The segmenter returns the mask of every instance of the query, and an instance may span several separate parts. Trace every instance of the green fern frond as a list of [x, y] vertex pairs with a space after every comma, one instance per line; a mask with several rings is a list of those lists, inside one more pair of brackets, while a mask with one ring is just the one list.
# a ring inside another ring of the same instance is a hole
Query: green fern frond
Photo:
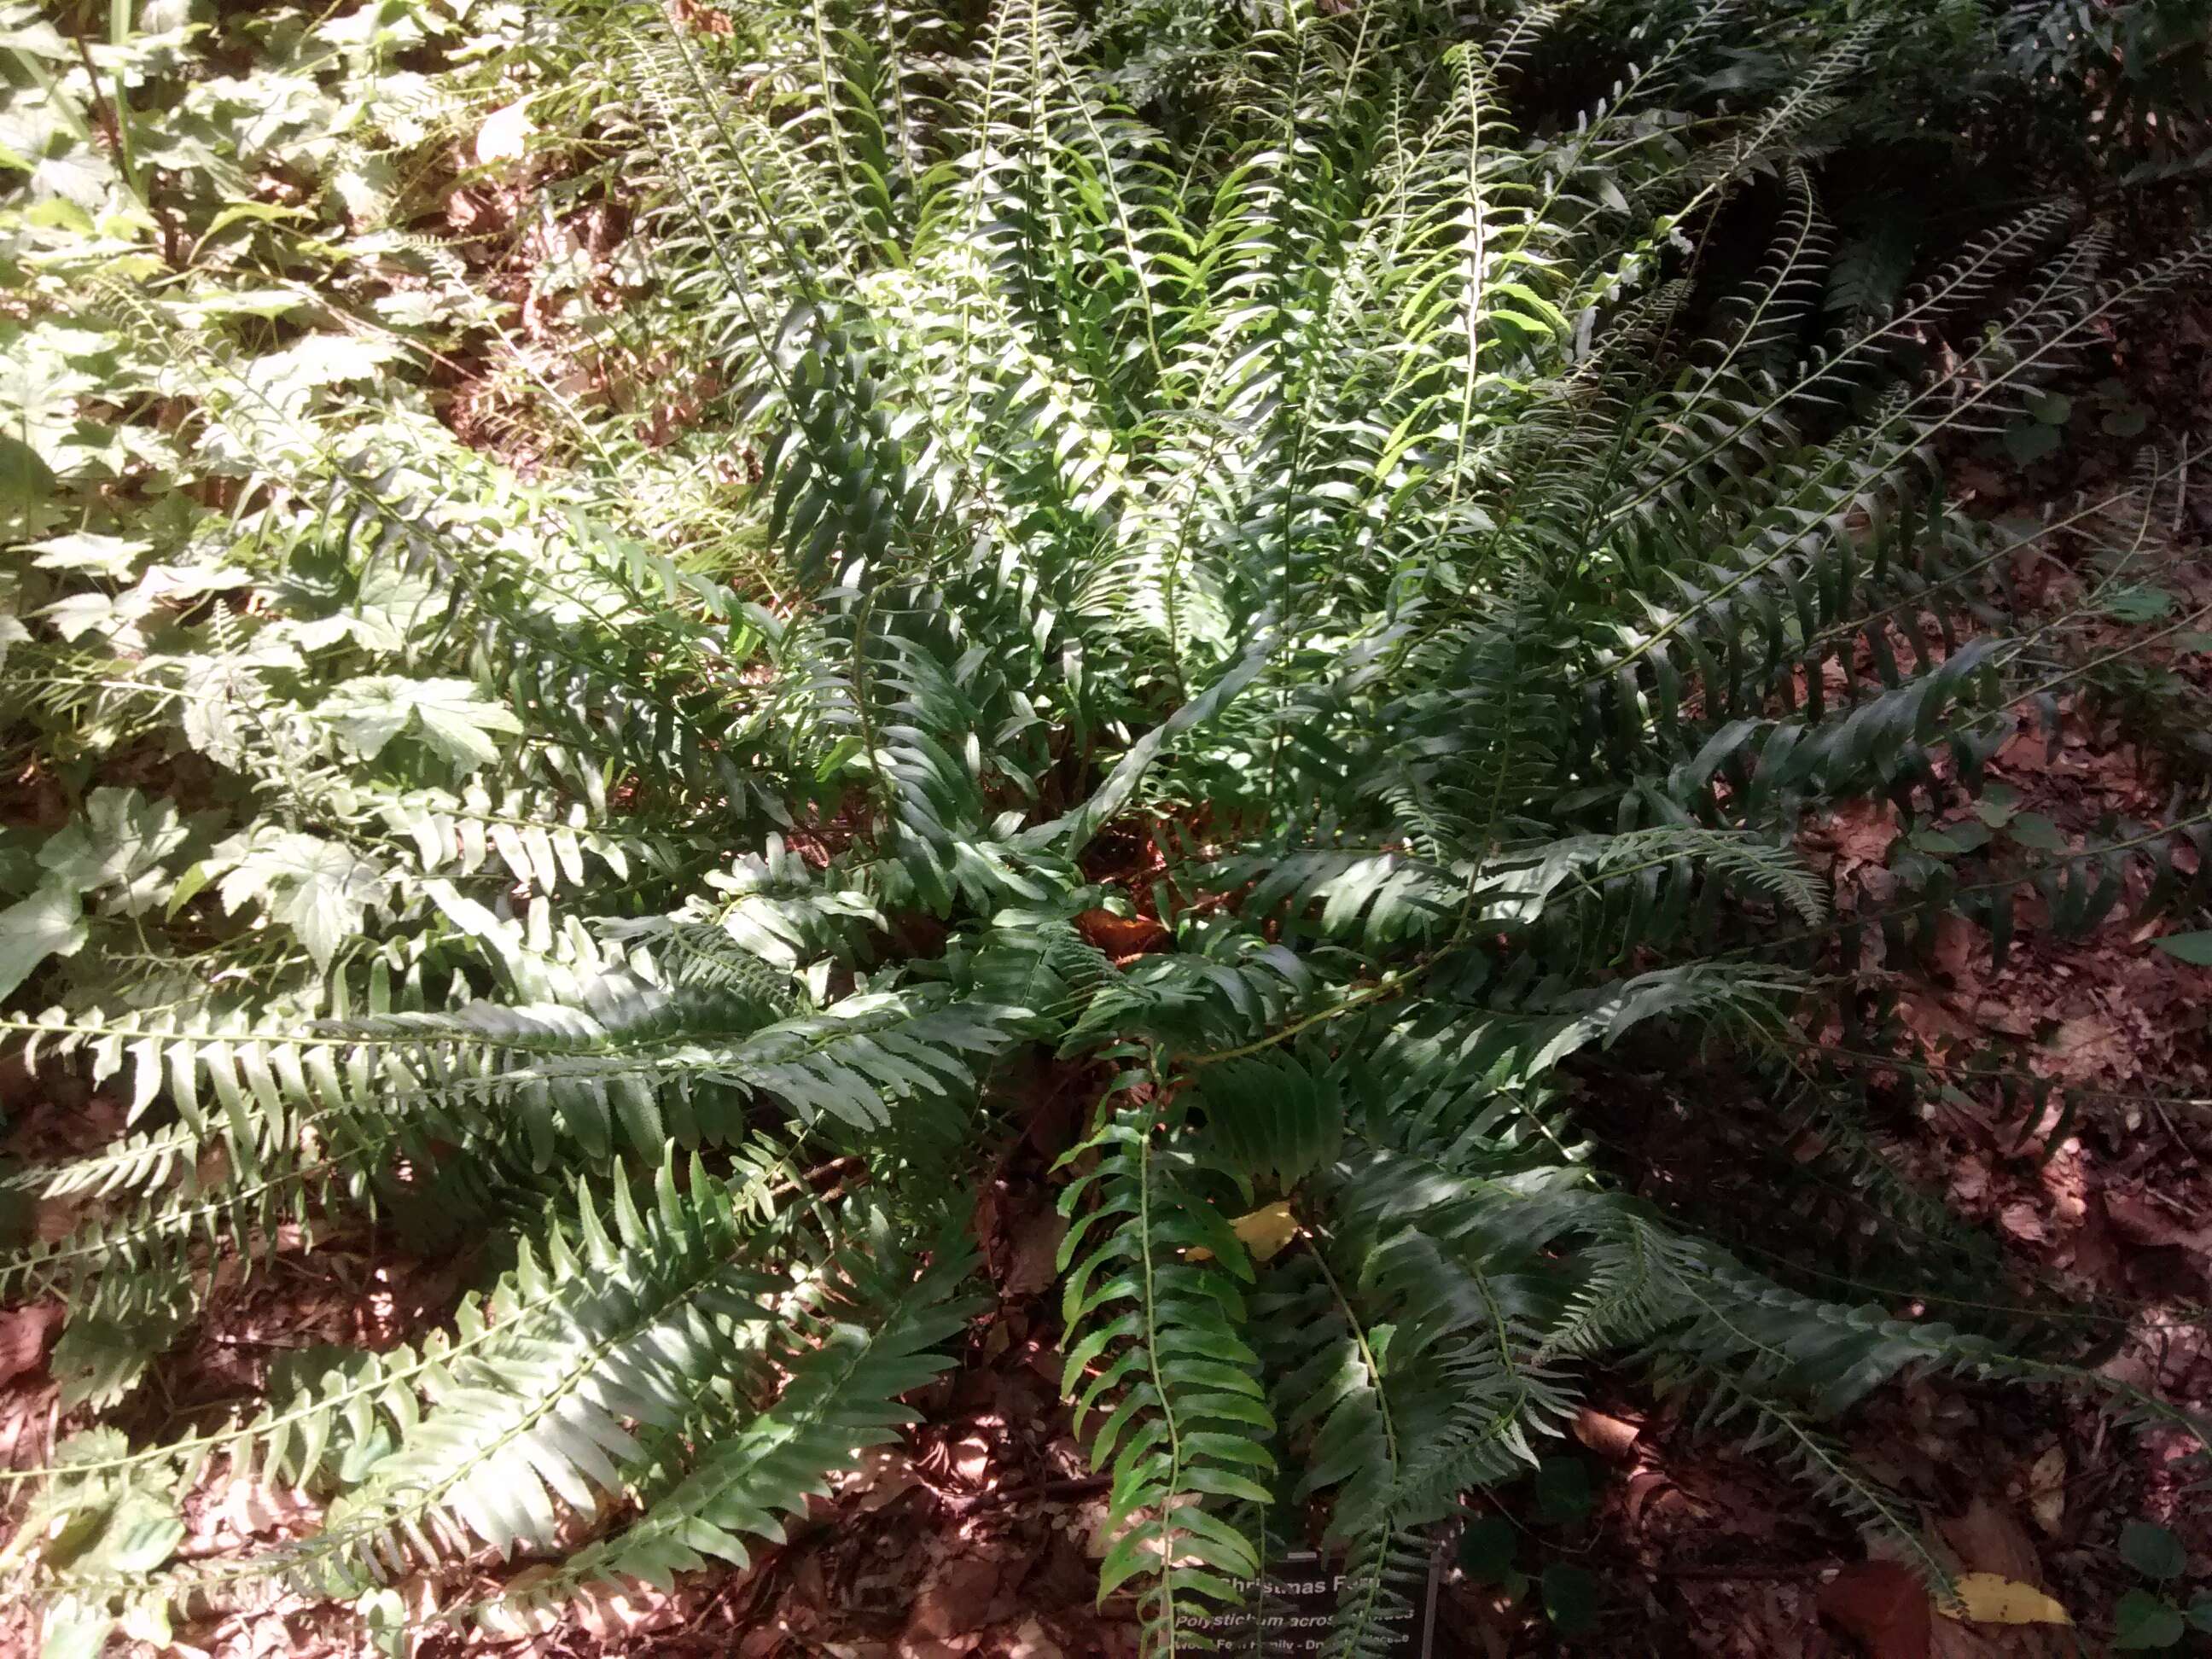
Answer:
[[1074, 1400], [1078, 1432], [1088, 1432], [1092, 1467], [1113, 1469], [1110, 1512], [1122, 1525], [1101, 1567], [1099, 1597], [1134, 1579], [1147, 1640], [1170, 1652], [1193, 1641], [1180, 1622], [1237, 1599], [1237, 1581], [1256, 1577], [1261, 1564], [1251, 1540], [1217, 1511], [1222, 1501], [1269, 1502], [1262, 1478], [1273, 1466], [1263, 1443], [1273, 1428], [1252, 1351], [1243, 1334], [1246, 1307], [1236, 1281], [1253, 1276], [1242, 1244], [1201, 1191], [1206, 1169], [1188, 1152], [1158, 1144], [1149, 1104], [1115, 1108], [1082, 1151], [1096, 1152], [1098, 1163], [1066, 1186], [1060, 1206], [1071, 1222], [1060, 1249], [1064, 1316], [1070, 1335], [1062, 1389]]

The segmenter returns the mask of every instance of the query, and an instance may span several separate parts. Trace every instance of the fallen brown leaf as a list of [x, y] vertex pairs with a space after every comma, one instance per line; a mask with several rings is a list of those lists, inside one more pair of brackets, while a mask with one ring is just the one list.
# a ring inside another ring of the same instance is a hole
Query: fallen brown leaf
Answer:
[[1042, 1205], [1016, 1228], [1002, 1281], [1004, 1293], [1013, 1297], [1036, 1294], [1048, 1288], [1057, 1278], [1057, 1251], [1067, 1224], [1054, 1206]]
[[0, 1385], [41, 1365], [56, 1332], [63, 1321], [64, 1309], [58, 1301], [47, 1301], [0, 1313]]
[[2136, 1074], [2136, 1060], [2128, 1039], [2101, 1017], [2092, 1014], [2063, 1020], [2046, 1055], [2051, 1069], [2059, 1076], [2069, 1080], [2085, 1082], [2107, 1078], [2124, 1080]]
[[1938, 1528], [1968, 1571], [2032, 1582], [2040, 1576], [2040, 1556], [2036, 1546], [2008, 1507], [1978, 1495], [1962, 1515], [1942, 1519]]
[[1972, 921], [1954, 913], [1945, 912], [1939, 921], [1933, 953], [1936, 964], [1945, 978], [1964, 995], [1978, 992], [1980, 981], [1977, 969], [1986, 958], [1983, 931]]
[[2052, 1218], [2064, 1229], [2080, 1225], [2087, 1212], [2087, 1176], [2077, 1145], [2070, 1142], [2046, 1162], [2042, 1171], [2042, 1183], [2051, 1203]]
[[981, 1435], [969, 1435], [951, 1444], [947, 1450], [954, 1472], [961, 1480], [971, 1486], [981, 1486], [991, 1464], [992, 1450], [989, 1442]]
[[1624, 1516], [1632, 1532], [1640, 1528], [1647, 1506], [1661, 1511], [1689, 1506], [1689, 1501], [1669, 1475], [1648, 1468], [1629, 1478], [1624, 1504]]
[[1933, 1628], [1932, 1607], [1925, 1587], [1908, 1569], [1895, 1562], [1873, 1560], [1846, 1568], [1820, 1589], [1819, 1612], [1864, 1644], [1870, 1659], [1928, 1659]]
[[242, 1537], [281, 1534], [295, 1525], [302, 1516], [311, 1514], [315, 1505], [299, 1492], [270, 1486], [257, 1480], [233, 1478], [223, 1489], [220, 1515]]
[[856, 1456], [854, 1475], [839, 1493], [840, 1504], [850, 1504], [860, 1513], [870, 1513], [883, 1509], [920, 1484], [911, 1462], [902, 1449], [878, 1446]]
[[1612, 1461], [1625, 1461], [1632, 1455], [1642, 1427], [1638, 1424], [1586, 1407], [1579, 1412], [1571, 1427], [1576, 1437], [1588, 1447]]
[[1949, 1046], [1975, 1038], [1978, 1034], [1975, 1024], [1955, 1012], [1947, 999], [1916, 986], [1907, 986], [1899, 992], [1897, 1006], [1899, 1017], [1925, 1050], [1940, 1051]]
[[2102, 1194], [2105, 1211], [2117, 1230], [2136, 1243], [2154, 1246], [2177, 1246], [2199, 1253], [2212, 1254], [2212, 1224], [2191, 1229], [2163, 1212], [2147, 1194], [2108, 1188]]
[[988, 1623], [988, 1610], [1007, 1563], [988, 1551], [956, 1554], [944, 1560], [915, 1596], [907, 1628], [908, 1638], [941, 1639], [959, 1636]]
[[1855, 867], [1865, 865], [1881, 866], [1899, 832], [1893, 808], [1886, 801], [1848, 801], [1835, 811], [1823, 830], [1835, 848], [1837, 858], [1836, 875], [1840, 878], [1850, 874]]
[[1087, 941], [1110, 957], [1118, 959], [1161, 950], [1171, 941], [1167, 929], [1157, 920], [1147, 917], [1121, 917], [1100, 908], [1082, 912], [1075, 919], [1075, 926]]
[[1980, 1158], [1969, 1153], [1960, 1155], [1950, 1170], [1950, 1188], [1954, 1197], [1961, 1203], [1970, 1206], [1987, 1195], [1991, 1172]]

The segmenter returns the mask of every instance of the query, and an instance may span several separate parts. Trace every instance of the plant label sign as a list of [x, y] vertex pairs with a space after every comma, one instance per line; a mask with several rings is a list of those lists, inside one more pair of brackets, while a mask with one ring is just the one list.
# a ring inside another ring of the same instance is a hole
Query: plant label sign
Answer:
[[[1240, 1606], [1203, 1617], [1184, 1616], [1177, 1628], [1212, 1638], [1223, 1653], [1269, 1659], [1322, 1652], [1338, 1608], [1339, 1589], [1345, 1581], [1340, 1565], [1316, 1552], [1294, 1552], [1278, 1559], [1260, 1578], [1236, 1581], [1245, 1599]], [[1382, 1650], [1395, 1659], [1430, 1659], [1439, 1585], [1441, 1556], [1434, 1560], [1420, 1593], [1397, 1619], [1384, 1623], [1394, 1640]]]

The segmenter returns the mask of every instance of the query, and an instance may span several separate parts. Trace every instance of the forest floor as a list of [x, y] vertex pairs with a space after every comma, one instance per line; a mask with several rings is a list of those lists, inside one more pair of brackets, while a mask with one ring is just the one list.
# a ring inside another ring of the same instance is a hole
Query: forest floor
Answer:
[[[1996, 1239], [2021, 1275], [2068, 1286], [2103, 1336], [2107, 1373], [2185, 1408], [2212, 1407], [2212, 972], [2159, 951], [2122, 903], [2090, 938], [2060, 944], [2036, 930], [2033, 890], [2021, 887], [2018, 938], [2001, 969], [1981, 928], [1951, 921], [1923, 959], [1881, 960], [1878, 942], [1804, 1035], [1809, 1056], [1869, 1072], [1875, 1146], [1930, 1202]], [[1125, 1608], [1091, 1605], [1107, 1506], [1060, 1404], [1053, 1163], [1097, 1093], [1090, 1078], [1044, 1067], [1013, 1082], [1012, 1129], [975, 1221], [995, 1306], [974, 1322], [959, 1367], [913, 1399], [924, 1418], [901, 1443], [867, 1458], [750, 1568], [689, 1574], [670, 1589], [599, 1593], [556, 1617], [493, 1614], [426, 1640], [425, 1655], [699, 1656], [1065, 1659], [1134, 1652]], [[1467, 1524], [1482, 1543], [1441, 1574], [1434, 1652], [1444, 1659], [1559, 1654], [1966, 1659], [2077, 1650], [2054, 1627], [1966, 1624], [1932, 1614], [1925, 1594], [1759, 1454], [1625, 1375], [1598, 1377], [1571, 1445], [1541, 1479], [1476, 1497]], [[2113, 1547], [2128, 1522], [2158, 1521], [2179, 1536], [2197, 1576], [2212, 1568], [2212, 1504], [2189, 1503], [2182, 1437], [2116, 1432], [2087, 1404], [1915, 1376], [1879, 1390], [1842, 1428], [1850, 1451], [1905, 1497], [1962, 1572], [1988, 1572], [2046, 1590], [2088, 1632], [2105, 1632], [2130, 1577]], [[144, 1410], [172, 1420], [250, 1386], [283, 1351], [327, 1342], [387, 1346], [433, 1324], [470, 1279], [466, 1256], [413, 1260], [368, 1233], [289, 1255], [248, 1279], [215, 1261], [214, 1313], [160, 1371]], [[2030, 515], [2124, 475], [2125, 446], [2100, 434], [2100, 412], [2145, 410], [2151, 432], [2212, 431], [2212, 301], [2201, 296], [2112, 341], [2102, 391], [2084, 389], [2061, 453], [2023, 470], [1996, 452], [1950, 457], [1953, 490], [1978, 516]], [[1596, 1155], [1626, 1183], [1658, 1200], [1687, 1191], [1713, 1216], [1800, 1146], [1719, 1054], [1686, 1095], [1681, 1065], [1584, 1103]], [[2162, 823], [2195, 734], [2063, 694], [2055, 734], [2025, 711], [1990, 765], [2016, 821], [2075, 848], [2100, 819]], [[234, 1659], [368, 1653], [345, 1609], [283, 1601], [209, 1611], [159, 1652]], [[2092, 617], [2067, 632], [2069, 653], [2162, 631], [2212, 603], [2212, 489], [2196, 489], [2160, 536], [2154, 575], [2171, 610]], [[62, 1425], [45, 1363], [58, 1304], [0, 1312], [0, 1464], [40, 1462]], [[187, 1558], [265, 1544], [313, 1522], [310, 1499], [225, 1476], [219, 1465], [191, 1496]], [[1865, 802], [1808, 823], [1801, 844], [1850, 908], [1882, 905], [1900, 821], [1887, 803]], [[90, 1149], [120, 1130], [118, 1102], [52, 1094], [18, 1117], [5, 1152], [42, 1156]], [[1945, 1070], [1947, 1047], [2010, 1037], [2033, 1072], [2063, 1086], [2073, 1109]], [[1844, 1000], [1886, 993], [1924, 1059], [1905, 1065], [1894, 1049], [1844, 1052]], [[2085, 572], [2062, 556], [2011, 571], [2018, 617], [2057, 616], [2082, 594]], [[1583, 1634], [1563, 1638], [1543, 1616], [1536, 1580], [1562, 1564], [1593, 1577], [1596, 1612]], [[2212, 687], [2212, 636], [2170, 630], [2148, 659]], [[451, 398], [457, 428], [501, 431], [485, 384], [460, 384]], [[558, 358], [558, 324], [523, 316], [523, 339]], [[527, 294], [512, 264], [483, 272], [491, 291]], [[517, 1568], [485, 1561], [478, 1589], [489, 1596]], [[1165, 936], [1139, 925], [1116, 948], [1151, 949]], [[1128, 837], [1126, 874], [1139, 888], [1144, 839]], [[455, 212], [497, 219], [502, 204], [471, 198]], [[586, 225], [574, 238], [595, 258], [605, 239]], [[1984, 822], [1961, 800], [1947, 822]]]

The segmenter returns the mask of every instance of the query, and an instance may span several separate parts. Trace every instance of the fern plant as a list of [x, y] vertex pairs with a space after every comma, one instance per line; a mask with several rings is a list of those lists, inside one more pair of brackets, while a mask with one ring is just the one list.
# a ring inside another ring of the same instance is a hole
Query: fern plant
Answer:
[[[1064, 9], [1010, 0], [974, 31], [862, 0], [568, 10], [561, 48], [520, 34], [428, 81], [395, 64], [453, 23], [434, 3], [261, 21], [258, 93], [161, 34], [91, 58], [26, 14], [9, 94], [38, 152], [8, 216], [16, 568], [5, 590], [10, 761], [55, 806], [8, 834], [4, 1025], [34, 1073], [76, 1070], [121, 1103], [119, 1139], [4, 1174], [18, 1227], [0, 1285], [69, 1305], [53, 1364], [73, 1414], [127, 1405], [215, 1296], [215, 1278], [386, 1219], [415, 1241], [487, 1237], [488, 1280], [411, 1346], [313, 1355], [180, 1433], [85, 1427], [39, 1469], [12, 1553], [64, 1654], [267, 1580], [349, 1601], [390, 1646], [477, 1611], [462, 1564], [531, 1558], [508, 1601], [750, 1558], [857, 1451], [895, 1433], [964, 1321], [966, 1194], [1014, 1055], [1042, 1048], [1088, 1069], [1097, 1108], [1060, 1170], [1066, 1393], [1112, 1494], [1101, 1595], [1128, 1592], [1152, 1651], [1198, 1650], [1275, 1538], [1318, 1512], [1351, 1562], [1332, 1651], [1381, 1652], [1436, 1522], [1561, 1431], [1589, 1359], [1629, 1357], [1762, 1439], [1855, 1516], [1914, 1538], [1905, 1506], [1839, 1452], [1830, 1420], [1907, 1365], [2103, 1390], [2125, 1412], [2179, 1415], [2100, 1380], [2034, 1301], [1993, 1322], [1989, 1255], [1949, 1322], [1833, 1297], [1610, 1186], [1576, 1127], [1576, 1076], [1638, 1027], [1698, 1034], [1779, 1068], [1837, 926], [1792, 837], [1817, 805], [1875, 793], [1928, 805], [1941, 751], [1971, 787], [2002, 715], [2050, 676], [1987, 603], [2007, 546], [1946, 506], [1930, 455], [1943, 434], [2000, 427], [2119, 316], [2203, 275], [2212, 244], [2108, 273], [2105, 234], [2054, 206], [1994, 226], [1842, 332], [1823, 305], [1832, 238], [1805, 147], [1862, 75], [1885, 20], [1777, 37], [1778, 88], [1745, 100], [1715, 73], [1737, 24], [1725, 4], [1644, 16], [1588, 107], [1563, 119], [1529, 79], [1572, 17], [1563, 6]], [[580, 350], [699, 392], [682, 422], [544, 387], [531, 475], [464, 447], [434, 417], [434, 356], [520, 350], [398, 186], [495, 104], [586, 160], [636, 214], [627, 284], [568, 294]], [[178, 1495], [203, 1476], [262, 1471], [318, 1497], [314, 1529], [240, 1561], [176, 1561]], [[180, 134], [200, 118], [245, 168], [283, 140], [307, 173], [290, 203], [211, 202]], [[1771, 251], [1739, 283], [1700, 263], [1723, 209], [1771, 222]], [[1114, 958], [1093, 944], [1098, 911], [1142, 914], [1160, 948]], [[1150, 885], [1115, 878], [1111, 845], [1136, 831], [1161, 855]]]

